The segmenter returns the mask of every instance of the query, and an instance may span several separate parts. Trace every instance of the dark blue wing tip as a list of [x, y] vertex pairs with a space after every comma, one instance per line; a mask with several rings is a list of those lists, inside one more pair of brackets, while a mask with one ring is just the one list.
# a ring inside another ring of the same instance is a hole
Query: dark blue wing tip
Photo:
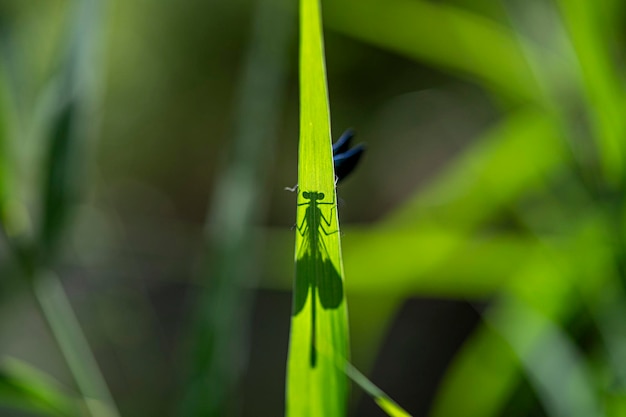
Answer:
[[342, 134], [339, 138], [333, 145], [333, 155], [340, 154], [346, 152], [349, 148], [352, 140], [355, 134], [354, 130], [351, 128], [347, 128]]
[[343, 161], [350, 160], [358, 161], [366, 149], [366, 146], [363, 144], [359, 144], [354, 147], [342, 153], [338, 154], [334, 156], [335, 165], [342, 163]]
[[365, 150], [365, 144], [359, 144], [350, 149], [350, 145], [355, 133], [353, 129], [349, 127], [341, 136], [335, 144], [333, 144], [333, 158], [335, 169], [335, 174], [337, 178], [337, 184], [345, 178], [355, 169]]
[[360, 160], [366, 148], [362, 145], [358, 145], [348, 151], [336, 156], [334, 159], [335, 170], [335, 174], [337, 178], [337, 182], [340, 182], [353, 172], [355, 168]]

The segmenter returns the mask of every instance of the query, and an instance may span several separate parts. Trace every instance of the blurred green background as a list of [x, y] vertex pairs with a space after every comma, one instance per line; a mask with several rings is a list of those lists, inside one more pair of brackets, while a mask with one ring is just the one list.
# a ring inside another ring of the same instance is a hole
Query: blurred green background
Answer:
[[[295, 1], [6, 0], [0, 8], [0, 416], [63, 415], [134, 416], [209, 415], [273, 416], [282, 414], [293, 270], [295, 195], [283, 189], [297, 183], [298, 110], [297, 5]], [[626, 416], [626, 255], [624, 197], [626, 142], [624, 75], [625, 7], [619, 0], [360, 0], [322, 1], [333, 138], [352, 126], [368, 151], [355, 173], [338, 187], [353, 363], [411, 414], [418, 416]], [[368, 396], [353, 388], [350, 415], [383, 416]]]

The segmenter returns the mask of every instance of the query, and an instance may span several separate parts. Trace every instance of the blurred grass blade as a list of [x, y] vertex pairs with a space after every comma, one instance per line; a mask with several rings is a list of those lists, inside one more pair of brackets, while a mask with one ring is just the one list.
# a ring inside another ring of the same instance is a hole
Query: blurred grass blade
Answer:
[[[616, 379], [626, 381], [626, 361], [623, 360], [623, 352], [626, 352], [626, 329], [623, 323], [623, 318], [626, 317], [626, 296], [620, 282], [618, 277], [613, 277], [613, 279], [609, 280], [603, 289], [599, 301], [592, 306], [592, 310], [599, 331], [608, 353], [608, 362], [616, 375]], [[595, 300], [587, 300], [591, 303]]]
[[9, 129], [8, 125], [9, 121], [8, 106], [8, 95], [4, 70], [0, 66], [0, 228], [4, 229], [4, 232], [9, 235], [13, 234], [11, 217], [9, 213], [9, 208], [11, 196], [12, 180], [10, 177], [11, 170], [9, 166], [10, 162], [10, 158], [8, 141]]
[[518, 100], [539, 99], [541, 93], [525, 58], [511, 31], [504, 26], [481, 16], [454, 6], [421, 0], [394, 0], [382, 2], [375, 0], [337, 0], [327, 2], [327, 23], [331, 28], [347, 35], [399, 53], [450, 70], [466, 74], [480, 81], [497, 94], [504, 94]]
[[183, 416], [222, 416], [237, 415], [236, 410], [241, 406], [240, 393], [241, 384], [248, 360], [250, 318], [252, 299], [250, 288], [255, 286], [261, 249], [253, 246], [258, 234], [254, 231], [256, 223], [262, 219], [267, 205], [265, 186], [284, 97], [290, 40], [292, 40], [294, 8], [284, 0], [257, 0], [246, 57], [240, 78], [228, 165], [221, 169], [206, 222], [204, 256], [200, 279], [203, 283], [196, 295], [196, 316], [192, 328], [193, 347], [189, 364], [190, 369], [181, 409]]
[[390, 416], [395, 417], [410, 417], [410, 415], [396, 403], [385, 393], [362, 374], [350, 363], [346, 363], [346, 371], [347, 375], [365, 391], [369, 394], [380, 407], [383, 410]]
[[72, 12], [73, 24], [67, 38], [65, 54], [58, 72], [50, 82], [46, 94], [41, 96], [39, 104], [44, 115], [43, 125], [48, 143], [48, 150], [44, 164], [45, 174], [41, 193], [43, 197], [39, 242], [41, 258], [52, 259], [59, 248], [59, 244], [74, 207], [77, 203], [84, 185], [85, 172], [90, 154], [89, 143], [93, 137], [99, 123], [97, 112], [101, 97], [103, 63], [101, 57], [101, 20], [104, 11], [100, 0], [83, 0], [75, 2]]
[[296, 244], [296, 270], [287, 372], [286, 415], [293, 417], [321, 416], [332, 417], [345, 415], [348, 390], [347, 379], [344, 371], [336, 362], [348, 360], [348, 338], [347, 311], [343, 287], [343, 275], [332, 156], [329, 113], [320, 6], [318, 0], [300, 0], [300, 134], [298, 172], [298, 198]]
[[41, 192], [43, 197], [38, 241], [33, 245], [36, 249], [23, 264], [24, 275], [32, 285], [32, 289], [41, 311], [58, 345], [82, 395], [90, 414], [95, 417], [114, 417], [120, 415], [64, 289], [58, 277], [51, 271], [62, 246], [62, 240], [66, 234], [73, 209], [78, 202], [89, 155], [89, 142], [98, 125], [97, 109], [100, 101], [101, 75], [103, 64], [101, 58], [101, 26], [104, 13], [101, 0], [81, 0], [74, 2], [72, 9], [72, 24], [66, 41], [65, 52], [57, 73], [50, 82], [48, 96], [41, 96], [41, 104], [47, 117], [45, 121], [48, 150], [44, 166], [44, 181]]
[[464, 231], [468, 231], [487, 219], [496, 212], [517, 199], [523, 194], [543, 184], [546, 178], [562, 166], [567, 160], [568, 155], [564, 140], [556, 122], [544, 112], [530, 109], [524, 109], [509, 116], [484, 134], [482, 138], [455, 161], [424, 190], [408, 201], [385, 221], [385, 225], [405, 228], [410, 226], [420, 230], [429, 224], [438, 224]]
[[[470, 238], [466, 234], [453, 230], [432, 227], [406, 230], [386, 228], [365, 228], [345, 227], [341, 229], [346, 236], [342, 241], [342, 256], [346, 273], [359, 279], [346, 281], [347, 293], [383, 294], [402, 296], [431, 296], [451, 298], [467, 298], [478, 299], [495, 295], [509, 279], [510, 264], [523, 264], [533, 257], [541, 248], [535, 240], [508, 233]], [[268, 262], [268, 271], [264, 276], [263, 286], [267, 288], [286, 290], [292, 285], [293, 271], [278, 260]], [[293, 238], [287, 230], [272, 230], [267, 232], [270, 246], [269, 255], [271, 261], [293, 245]], [[375, 262], [367, 260], [371, 253], [381, 254]], [[409, 256], [409, 252], [424, 255], [419, 257]], [[380, 279], [381, 274], [385, 276], [385, 280]]]
[[625, 98], [623, 91], [623, 80], [616, 71], [616, 65], [610, 52], [611, 40], [610, 25], [595, 2], [589, 2], [585, 0], [559, 0], [558, 2], [577, 56], [587, 100], [587, 108], [592, 120], [594, 135], [600, 152], [604, 174], [608, 183], [615, 186], [623, 184], [625, 149], [623, 143], [626, 127], [623, 115]]
[[[14, 80], [16, 61], [12, 49], [12, 44], [8, 26], [5, 21], [6, 17], [0, 11], [0, 232], [10, 239], [23, 237], [28, 227], [28, 218], [19, 200], [21, 182], [19, 177], [16, 173], [16, 150], [19, 141], [17, 136], [19, 121]], [[7, 27], [2, 27], [3, 23]]]
[[75, 380], [92, 417], [118, 417], [119, 413], [94, 356], [82, 331], [79, 323], [60, 281], [57, 276], [52, 273], [40, 275], [33, 283], [35, 296], [43, 313]]
[[[432, 417], [448, 417], [462, 415], [469, 417], [494, 417], [499, 416], [521, 378], [520, 370], [540, 372], [536, 369], [530, 369], [532, 357], [526, 357], [545, 342], [547, 323], [567, 323], [581, 307], [573, 293], [581, 293], [592, 299], [603, 289], [613, 264], [612, 255], [602, 243], [608, 240], [597, 219], [593, 218], [581, 220], [581, 227], [558, 247], [545, 246], [524, 263], [517, 264], [517, 274], [509, 279], [507, 296], [495, 303], [488, 313], [487, 322], [476, 331], [456, 356], [441, 385], [431, 413]], [[537, 313], [532, 316], [519, 314], [520, 302]], [[587, 395], [585, 380], [576, 382], [583, 395]], [[560, 350], [565, 341], [561, 340], [554, 342]], [[555, 391], [544, 391], [542, 395], [553, 396]], [[534, 375], [542, 380], [551, 375]], [[492, 324], [493, 320], [506, 331]], [[539, 315], [544, 318], [538, 321], [535, 315]], [[585, 398], [586, 404], [590, 404], [591, 399]]]
[[[462, 414], [468, 417], [494, 417], [502, 414], [503, 409], [520, 380], [520, 371], [525, 371], [549, 416], [601, 416], [600, 411], [584, 361], [570, 339], [546, 317], [510, 297], [505, 298], [485, 316], [487, 324], [476, 332], [455, 360], [452, 370], [444, 381], [431, 415], [435, 417], [450, 417]], [[555, 317], [563, 321], [565, 314], [560, 314]]]
[[68, 212], [73, 205], [77, 203], [78, 195], [77, 185], [79, 176], [76, 176], [77, 153], [75, 147], [79, 144], [72, 125], [76, 117], [76, 104], [71, 101], [61, 104], [61, 109], [55, 117], [51, 131], [50, 146], [46, 163], [47, 174], [44, 189], [44, 214], [41, 231], [40, 242], [42, 256], [52, 258], [58, 247], [60, 238], [68, 217]]
[[537, 311], [512, 297], [506, 298], [507, 308], [496, 315], [488, 315], [487, 322], [495, 328], [511, 346], [524, 368], [548, 415], [554, 417], [598, 417], [603, 415], [584, 359], [580, 351], [576, 348], [573, 340], [569, 337], [554, 323]]
[[442, 382], [439, 387], [430, 413], [430, 417], [453, 417], [461, 415], [465, 417], [495, 417], [501, 415], [501, 411], [515, 386], [519, 381], [519, 365], [512, 349], [494, 329], [488, 326], [481, 326], [474, 332], [454, 358]]
[[69, 395], [58, 383], [42, 372], [23, 362], [13, 358], [5, 357], [0, 363], [0, 404], [52, 416], [65, 417], [82, 416], [83, 412], [78, 405], [78, 399]]
[[[597, 303], [593, 303], [594, 299], [586, 300], [592, 304], [591, 309], [603, 343], [607, 351], [607, 365], [613, 372], [615, 381], [626, 381], [626, 361], [624, 361], [624, 352], [626, 352], [626, 329], [622, 322], [626, 314], [626, 298], [620, 278], [616, 276], [607, 282]], [[612, 416], [626, 416], [626, 397], [621, 386], [617, 388], [612, 387], [607, 390], [606, 401], [606, 414]]]

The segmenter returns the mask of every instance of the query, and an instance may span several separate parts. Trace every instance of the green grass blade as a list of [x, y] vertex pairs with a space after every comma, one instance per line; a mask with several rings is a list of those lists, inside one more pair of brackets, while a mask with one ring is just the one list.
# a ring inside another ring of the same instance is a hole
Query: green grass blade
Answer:
[[299, 179], [296, 243], [296, 271], [287, 376], [286, 411], [287, 416], [342, 416], [346, 414], [347, 377], [337, 362], [348, 357], [348, 340], [347, 313], [343, 287], [343, 271], [340, 249], [340, 238], [336, 207], [336, 199], [331, 145], [329, 113], [321, 23], [321, 14], [318, 0], [300, 0], [300, 73], [301, 105], [300, 112]]
[[11, 54], [7, 53], [5, 45], [10, 43], [8, 34], [4, 33], [0, 35], [0, 58], [2, 62], [0, 66], [0, 231], [7, 238], [15, 238], [19, 235], [23, 235], [28, 228], [28, 218], [18, 197], [21, 184], [19, 177], [16, 173], [16, 144], [15, 135], [18, 116], [17, 115], [15, 91], [14, 86], [10, 83], [11, 72], [7, 67], [11, 67]]
[[410, 417], [410, 414], [403, 409], [381, 390], [362, 374], [350, 363], [346, 363], [346, 372], [355, 383], [359, 385], [362, 389], [370, 395], [379, 406], [383, 410], [390, 416], [395, 417]]
[[33, 287], [35, 297], [51, 331], [83, 397], [86, 406], [93, 417], [119, 417], [119, 412], [85, 336], [63, 287], [57, 276], [52, 273], [46, 273], [34, 280]]
[[235, 415], [235, 410], [240, 407], [240, 391], [248, 357], [252, 296], [250, 289], [256, 282], [260, 257], [265, 251], [252, 245], [258, 234], [251, 232], [266, 212], [267, 193], [263, 191], [266, 185], [267, 169], [275, 145], [276, 131], [285, 95], [287, 63], [295, 24], [292, 20], [296, 8], [283, 0], [257, 0], [248, 47], [240, 79], [227, 165], [220, 170], [206, 223], [205, 253], [199, 278], [203, 284], [197, 293], [196, 315], [193, 325], [193, 345], [190, 353], [189, 370], [180, 415], [193, 417]]
[[0, 403], [6, 405], [17, 408], [41, 413], [52, 416], [65, 417], [81, 416], [83, 413], [79, 406], [78, 399], [71, 396], [55, 381], [47, 375], [27, 364], [16, 359], [6, 357], [0, 363]]
[[570, 337], [554, 322], [533, 308], [513, 297], [509, 297], [505, 300], [508, 308], [499, 315], [487, 317], [487, 322], [497, 330], [511, 346], [522, 365], [543, 405], [547, 415], [554, 416], [590, 417], [603, 415], [587, 364], [581, 352]]
[[373, 0], [336, 0], [328, 3], [328, 15], [327, 24], [335, 30], [356, 38], [453, 72], [469, 75], [497, 93], [519, 100], [535, 100], [542, 95], [526, 60], [513, 34], [506, 26], [464, 9], [439, 2], [408, 0], [392, 0], [384, 2]]
[[94, 140], [98, 121], [98, 109], [101, 98], [101, 30], [105, 13], [104, 2], [97, 0], [87, 0], [74, 3], [72, 22], [66, 42], [64, 55], [58, 70], [49, 83], [51, 97], [41, 96], [44, 115], [45, 136], [48, 142], [48, 147], [44, 162], [41, 209], [38, 241], [33, 243], [34, 250], [29, 249], [22, 266], [23, 275], [32, 285], [32, 290], [41, 312], [76, 382], [90, 415], [96, 417], [114, 417], [120, 416], [111, 393], [102, 374], [60, 280], [52, 271], [73, 216], [73, 211], [81, 196], [89, 155], [89, 141]]
[[7, 125], [8, 114], [6, 101], [5, 97], [7, 96], [6, 89], [6, 84], [4, 74], [0, 67], [0, 226], [4, 229], [10, 229], [10, 223], [8, 218], [9, 192], [11, 182], [9, 178], [11, 171], [8, 166], [9, 162], [8, 149], [8, 129]]
[[[488, 323], [479, 328], [456, 356], [441, 384], [430, 415], [434, 417], [463, 416], [484, 417], [501, 415], [503, 408], [519, 382], [522, 370], [531, 371], [526, 352], [539, 352], [542, 348], [542, 324], [536, 320], [516, 319], [519, 303], [525, 304], [552, 323], [565, 323], [573, 317], [581, 305], [571, 296], [574, 292], [592, 300], [600, 290], [604, 289], [612, 267], [610, 252], [599, 243], [608, 239], [596, 219], [584, 219], [582, 227], [560, 246], [547, 246], [536, 254], [536, 259], [519, 264], [518, 272], [510, 280], [506, 296], [494, 305], [487, 314]], [[578, 379], [577, 386], [585, 392], [585, 379]], [[540, 394], [550, 398], [557, 394], [547, 391]], [[555, 348], [561, 349], [562, 340], [554, 342]], [[532, 377], [544, 379], [548, 376], [538, 374]], [[585, 408], [590, 404], [589, 396], [584, 394], [587, 398]], [[577, 378], [586, 378], [583, 371]], [[505, 334], [502, 329], [508, 326]], [[534, 367], [533, 372], [541, 371]]]
[[46, 163], [47, 176], [44, 186], [44, 213], [40, 241], [42, 252], [46, 254], [54, 252], [59, 245], [59, 240], [69, 217], [68, 212], [71, 206], [77, 202], [77, 176], [72, 175], [76, 164], [74, 148], [78, 145], [77, 141], [77, 135], [73, 134], [72, 124], [76, 117], [76, 107], [73, 102], [63, 103], [55, 118], [50, 134], [50, 146]]
[[385, 225], [405, 228], [412, 227], [416, 230], [423, 230], [426, 224], [440, 224], [460, 230], [470, 230], [482, 223], [497, 211], [510, 204], [522, 195], [544, 183], [546, 177], [562, 167], [567, 161], [567, 150], [564, 145], [563, 137], [555, 121], [543, 112], [530, 109], [525, 109], [518, 112], [512, 113], [505, 119], [486, 132], [480, 140], [465, 152], [429, 185], [385, 220]]
[[[486, 325], [479, 329], [452, 365], [453, 374], [445, 380], [432, 413], [433, 417], [455, 416], [461, 414], [465, 416], [485, 417], [501, 415], [504, 407], [521, 377], [521, 371], [524, 370], [549, 416], [600, 416], [600, 407], [594, 394], [586, 363], [572, 342], [555, 324], [565, 319], [566, 313], [559, 313], [553, 319], [548, 317], [513, 296], [507, 296], [502, 299], [485, 315]], [[565, 302], [565, 308], [572, 307]]]
[[102, 33], [103, 17], [105, 10], [105, 4], [99, 0], [86, 0], [76, 3], [72, 9], [73, 19], [64, 48], [64, 55], [58, 70], [48, 84], [48, 94], [41, 96], [38, 105], [42, 107], [44, 134], [48, 147], [44, 162], [44, 176], [41, 190], [42, 198], [42, 210], [39, 237], [40, 257], [49, 262], [55, 257], [67, 228], [73, 217], [73, 211], [85, 187], [84, 180], [88, 165], [90, 153], [90, 144], [95, 138], [99, 121], [99, 108], [102, 97]]
[[582, 83], [587, 97], [587, 107], [590, 114], [594, 131], [594, 138], [597, 142], [602, 162], [605, 178], [612, 186], [623, 182], [624, 148], [622, 143], [626, 128], [623, 116], [624, 97], [622, 85], [623, 84], [610, 53], [611, 35], [608, 31], [610, 25], [606, 20], [606, 16], [602, 16], [601, 9], [592, 2], [581, 0], [559, 0], [558, 4], [569, 32], [571, 41], [575, 50], [581, 72]]

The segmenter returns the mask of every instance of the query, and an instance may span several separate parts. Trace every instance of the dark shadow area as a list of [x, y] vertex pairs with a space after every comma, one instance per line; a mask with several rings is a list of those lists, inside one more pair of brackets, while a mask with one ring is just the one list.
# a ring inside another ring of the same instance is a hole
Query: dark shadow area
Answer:
[[[411, 299], [402, 307], [388, 332], [369, 378], [413, 416], [426, 416], [437, 392], [439, 383], [455, 354], [480, 321], [480, 315], [473, 306], [463, 301], [455, 301], [428, 299]], [[359, 398], [357, 406], [351, 415], [362, 417], [378, 417], [387, 415], [366, 394], [361, 395], [355, 388], [355, 397]]]
[[316, 367], [316, 351], [315, 347], [316, 333], [316, 305], [315, 298], [317, 292], [323, 309], [335, 309], [340, 305], [343, 299], [343, 284], [340, 274], [330, 260], [324, 243], [319, 232], [328, 235], [338, 232], [328, 230], [332, 223], [332, 219], [326, 218], [319, 206], [323, 205], [330, 206], [332, 214], [334, 202], [323, 202], [324, 194], [319, 192], [304, 191], [301, 196], [309, 202], [299, 203], [298, 206], [306, 206], [304, 219], [297, 229], [303, 238], [303, 247], [298, 250], [298, 256], [296, 264], [296, 279], [295, 298], [293, 315], [298, 315], [305, 305], [310, 287], [312, 304], [311, 313], [311, 344], [310, 363], [311, 367]]
[[263, 290], [256, 293], [256, 302], [253, 310], [251, 326], [249, 363], [243, 387], [241, 400], [242, 408], [241, 417], [256, 417], [260, 415], [279, 416], [284, 414], [286, 362], [288, 350], [288, 342], [290, 319], [289, 312], [291, 308], [291, 294], [286, 292], [267, 291]]

